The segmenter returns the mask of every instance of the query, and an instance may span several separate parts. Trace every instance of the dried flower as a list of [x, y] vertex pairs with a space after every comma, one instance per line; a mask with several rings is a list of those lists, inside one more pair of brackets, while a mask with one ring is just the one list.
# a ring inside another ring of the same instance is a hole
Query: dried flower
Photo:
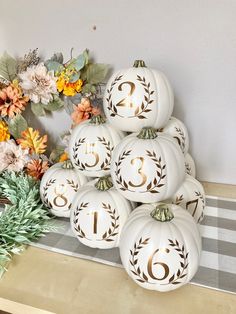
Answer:
[[40, 180], [45, 172], [46, 172], [49, 167], [49, 165], [48, 161], [46, 161], [39, 159], [32, 159], [31, 161], [27, 163], [26, 168], [26, 170], [27, 174], [33, 177], [38, 180]]
[[74, 82], [70, 82], [71, 77], [76, 73], [74, 70], [65, 69], [65, 70], [61, 72], [57, 80], [57, 87], [58, 91], [63, 93], [66, 96], [74, 96], [75, 94], [80, 92], [82, 88], [83, 82], [81, 79], [78, 79], [78, 80]]
[[45, 152], [47, 145], [47, 135], [40, 137], [39, 131], [37, 130], [33, 130], [33, 128], [27, 128], [26, 130], [21, 133], [22, 137], [23, 138], [17, 139], [17, 143], [21, 145], [21, 147], [25, 149], [29, 149], [29, 153], [32, 154], [42, 154]]
[[12, 83], [8, 86], [0, 90], [0, 113], [2, 117], [9, 116], [7, 117], [13, 118], [16, 114], [20, 114], [25, 108], [29, 99], [27, 96], [22, 96], [22, 91], [17, 82], [13, 82], [15, 83]]
[[42, 62], [38, 65], [29, 67], [25, 72], [18, 75], [22, 81], [20, 84], [24, 92], [24, 94], [28, 96], [32, 102], [36, 103], [40, 103], [46, 105], [53, 100], [53, 94], [57, 94], [56, 81], [53, 71], [47, 71], [47, 69]]
[[72, 119], [74, 123], [74, 125], [76, 125], [90, 118], [92, 114], [93, 115], [97, 115], [101, 113], [100, 112], [99, 108], [95, 107], [97, 108], [92, 107], [90, 100], [87, 98], [82, 98], [80, 103], [76, 106], [75, 107], [74, 111], [71, 116]]
[[7, 123], [4, 121], [0, 121], [0, 142], [9, 140], [10, 139], [10, 135]]
[[31, 51], [31, 49], [28, 54], [25, 54], [23, 60], [22, 58], [18, 60], [17, 65], [17, 72], [20, 73], [26, 71], [28, 67], [35, 65], [37, 65], [39, 63], [40, 59], [38, 55], [38, 48], [35, 49]]
[[28, 153], [28, 149], [22, 149], [20, 145], [19, 147], [14, 140], [8, 140], [8, 141], [0, 143], [0, 172], [4, 171], [5, 170], [11, 171], [15, 171], [17, 172], [22, 170], [29, 159]]

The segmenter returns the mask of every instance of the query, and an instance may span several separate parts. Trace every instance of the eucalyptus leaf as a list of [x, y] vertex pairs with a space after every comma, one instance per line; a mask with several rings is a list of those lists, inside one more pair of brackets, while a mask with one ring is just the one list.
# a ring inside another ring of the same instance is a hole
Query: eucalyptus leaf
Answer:
[[10, 134], [13, 135], [14, 138], [19, 138], [21, 137], [21, 133], [28, 128], [28, 126], [27, 122], [23, 116], [19, 114], [14, 117], [14, 118], [10, 120], [8, 125], [9, 127]]
[[80, 71], [85, 65], [85, 56], [82, 54], [77, 57], [78, 58], [73, 58], [70, 62], [68, 66], [68, 69], [75, 69], [76, 71]]
[[86, 94], [84, 93], [90, 93], [95, 94], [96, 92], [96, 87], [94, 85], [87, 83], [89, 84], [85, 84], [82, 88], [82, 93]]
[[60, 73], [64, 69], [63, 65], [56, 61], [48, 60], [45, 63], [46, 68], [47, 66], [48, 71], [54, 71], [56, 74], [56, 72]]
[[69, 82], [73, 83], [79, 80], [80, 76], [80, 72], [76, 72], [78, 73], [73, 74], [70, 78]]
[[54, 100], [50, 102], [46, 105], [43, 105], [44, 109], [50, 111], [55, 111], [63, 107], [64, 106], [64, 102], [58, 97], [54, 96]]
[[7, 80], [12, 81], [16, 78], [17, 72], [17, 61], [5, 52], [4, 52], [3, 56], [0, 59], [0, 75]]
[[80, 103], [81, 101], [82, 95], [79, 93], [74, 96], [64, 96], [64, 107], [66, 111], [70, 116], [74, 110], [74, 105], [76, 105]]
[[89, 50], [87, 49], [85, 49], [83, 53], [83, 54], [85, 61], [85, 65], [87, 65], [89, 61]]
[[88, 83], [92, 84], [96, 84], [104, 82], [105, 79], [108, 72], [108, 65], [104, 64], [89, 64], [86, 71], [86, 78]]
[[45, 110], [44, 109], [44, 105], [41, 103], [33, 103], [32, 101], [31, 105], [31, 109], [35, 116], [45, 116], [46, 114]]

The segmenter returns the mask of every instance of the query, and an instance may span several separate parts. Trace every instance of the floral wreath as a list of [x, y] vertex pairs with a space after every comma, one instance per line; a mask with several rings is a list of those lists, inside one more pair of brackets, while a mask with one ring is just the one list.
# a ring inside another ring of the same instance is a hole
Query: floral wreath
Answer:
[[[108, 65], [92, 62], [87, 49], [77, 57], [73, 57], [71, 48], [71, 59], [65, 62], [62, 53], [56, 53], [49, 59], [43, 62], [38, 53], [38, 48], [30, 51], [22, 58], [15, 59], [6, 52], [0, 58], [0, 202], [6, 204], [2, 215], [0, 209], [0, 226], [4, 225], [5, 231], [0, 233], [0, 278], [6, 262], [11, 258], [12, 254], [19, 251], [19, 247], [41, 234], [50, 230], [47, 223], [48, 216], [45, 212], [38, 193], [39, 181], [47, 169], [55, 162], [68, 160], [68, 143], [71, 130], [62, 135], [62, 144], [53, 149], [49, 155], [47, 151], [48, 134], [41, 135], [39, 131], [28, 125], [27, 120], [24, 116], [25, 109], [30, 108], [33, 114], [37, 116], [44, 116], [48, 113], [58, 110], [64, 110], [71, 115], [72, 123], [71, 129], [81, 122], [88, 119], [93, 115], [99, 114], [102, 100], [102, 88], [108, 72]], [[34, 188], [33, 202], [28, 202], [25, 198], [27, 214], [37, 212], [35, 206], [39, 208], [34, 221], [36, 226], [43, 226], [33, 237], [20, 218], [24, 219], [22, 202], [11, 197], [22, 184], [23, 188], [18, 194], [25, 196], [29, 191], [29, 186]], [[22, 228], [24, 236], [20, 237], [19, 231], [12, 222], [13, 215]]]

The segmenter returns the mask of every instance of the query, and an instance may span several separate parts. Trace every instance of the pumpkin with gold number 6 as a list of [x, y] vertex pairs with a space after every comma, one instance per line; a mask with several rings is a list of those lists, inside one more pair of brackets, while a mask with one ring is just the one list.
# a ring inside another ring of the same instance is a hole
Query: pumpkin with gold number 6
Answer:
[[190, 281], [197, 271], [200, 259], [201, 247], [201, 237], [195, 221], [190, 214], [179, 206], [171, 204], [155, 203], [157, 204], [143, 204], [134, 210], [129, 217], [122, 231], [120, 243], [120, 254], [123, 265], [129, 276], [139, 285], [144, 288], [163, 292], [177, 289]]

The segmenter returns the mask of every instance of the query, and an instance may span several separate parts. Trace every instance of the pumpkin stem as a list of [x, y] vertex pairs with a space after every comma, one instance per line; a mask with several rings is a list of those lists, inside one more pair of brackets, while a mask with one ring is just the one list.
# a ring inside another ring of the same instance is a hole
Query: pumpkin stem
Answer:
[[100, 178], [99, 178], [95, 185], [96, 188], [100, 191], [104, 191], [108, 190], [113, 187], [113, 184], [110, 178], [110, 176], [105, 176]]
[[163, 222], [171, 221], [174, 217], [174, 216], [168, 205], [169, 204], [159, 203], [156, 208], [150, 213], [151, 217], [158, 221]]
[[103, 116], [99, 115], [95, 115], [90, 119], [90, 123], [96, 125], [104, 124], [106, 121], [106, 120]]
[[142, 60], [135, 60], [134, 65], [133, 63], [133, 67], [137, 68], [140, 67], [146, 67], [146, 65], [144, 61]]
[[156, 129], [155, 129], [151, 127], [144, 127], [137, 136], [140, 139], [155, 139], [157, 137], [157, 133]]
[[74, 169], [74, 167], [71, 161], [69, 159], [65, 161], [64, 161], [62, 165], [62, 168], [65, 169]]

